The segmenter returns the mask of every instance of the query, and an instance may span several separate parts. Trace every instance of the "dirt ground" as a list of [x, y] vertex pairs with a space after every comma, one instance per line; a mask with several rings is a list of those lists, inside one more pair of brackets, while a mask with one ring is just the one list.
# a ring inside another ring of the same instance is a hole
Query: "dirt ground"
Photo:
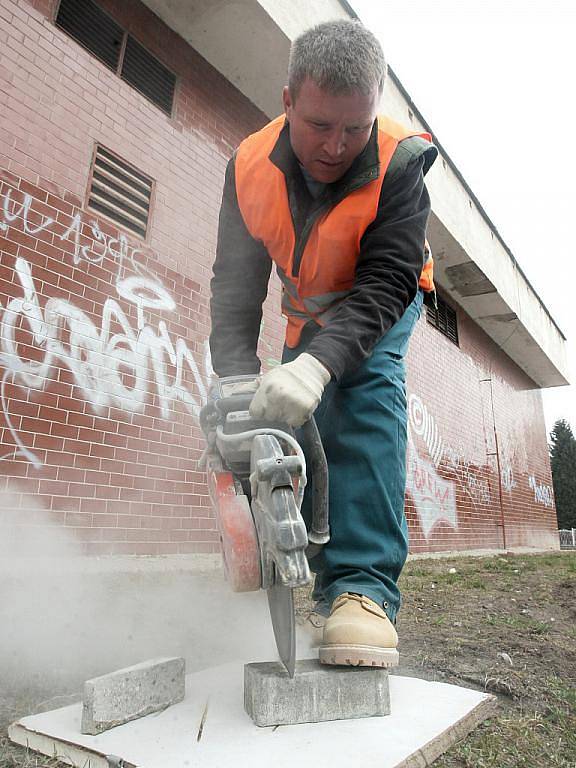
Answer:
[[576, 552], [542, 555], [414, 561], [405, 569], [402, 579], [405, 602], [398, 621], [398, 630], [402, 640], [400, 673], [444, 681], [494, 693], [499, 697], [499, 713], [433, 764], [439, 768], [576, 768]]
[[[404, 604], [398, 620], [401, 660], [397, 673], [453, 683], [495, 693], [500, 701], [496, 716], [490, 719], [433, 764], [437, 768], [576, 768], [576, 552], [546, 554], [412, 560], [402, 574]], [[9, 744], [6, 735], [6, 725], [24, 714], [69, 704], [65, 699], [46, 701], [50, 692], [31, 689], [24, 691], [0, 691], [0, 768], [59, 768], [60, 763]], [[305, 594], [299, 594], [298, 610], [305, 613], [310, 607]]]

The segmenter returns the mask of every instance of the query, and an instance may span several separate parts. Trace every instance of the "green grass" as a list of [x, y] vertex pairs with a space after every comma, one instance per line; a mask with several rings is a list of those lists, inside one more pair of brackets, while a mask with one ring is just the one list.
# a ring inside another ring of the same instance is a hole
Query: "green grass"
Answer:
[[493, 626], [506, 626], [514, 628], [520, 631], [527, 631], [533, 634], [541, 635], [549, 632], [552, 627], [551, 623], [539, 621], [521, 616], [503, 615], [486, 615], [485, 622]]
[[[433, 763], [437, 768], [576, 768], [576, 561], [576, 553], [564, 552], [541, 555], [509, 555], [486, 558], [456, 558], [444, 561], [418, 561], [415, 568], [410, 563], [402, 576], [406, 605], [417, 610], [415, 626], [407, 622], [412, 631], [422, 635], [422, 644], [414, 653], [414, 664], [429, 676], [438, 676], [460, 685], [471, 685], [499, 695], [499, 712]], [[461, 620], [455, 621], [455, 605], [461, 605]]]
[[576, 733], [575, 728], [576, 694], [572, 686], [558, 677], [545, 678], [544, 684], [549, 693], [549, 701], [543, 712], [531, 711], [507, 712], [485, 723], [437, 763], [438, 767], [459, 766], [463, 768], [535, 768], [540, 765], [555, 768], [573, 768], [576, 764]]

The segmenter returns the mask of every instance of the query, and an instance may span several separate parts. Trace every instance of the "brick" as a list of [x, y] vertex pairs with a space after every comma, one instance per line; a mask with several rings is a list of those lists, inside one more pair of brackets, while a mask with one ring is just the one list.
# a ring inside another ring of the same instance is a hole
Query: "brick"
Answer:
[[121, 489], [117, 487], [105, 486], [97, 486], [96, 491], [96, 495], [98, 499], [114, 500], [120, 498], [120, 493]]
[[289, 677], [283, 665], [277, 662], [253, 663], [244, 666], [244, 708], [257, 726], [283, 725], [390, 715], [390, 701], [388, 671], [383, 669], [323, 666], [315, 659], [296, 661], [295, 676]]
[[46, 202], [47, 198], [47, 192], [40, 188], [25, 181], [20, 181], [20, 191], [26, 194], [30, 194], [34, 198], [42, 202]]
[[[3, 252], [15, 256], [18, 254], [18, 244], [4, 237], [0, 237], [0, 252]], [[12, 280], [9, 281], [12, 282]]]
[[102, 460], [96, 457], [88, 455], [78, 454], [78, 453], [74, 455], [74, 466], [80, 468], [88, 470], [92, 470], [98, 472], [101, 468], [101, 464]]
[[85, 475], [84, 471], [63, 463], [57, 467], [57, 477], [59, 480], [63, 480], [69, 483], [72, 482], [82, 483], [84, 481]]
[[80, 509], [81, 499], [68, 496], [57, 496], [53, 495], [51, 499], [51, 508], [63, 511], [63, 512], [70, 511], [79, 511]]
[[65, 522], [66, 526], [80, 526], [85, 527], [89, 525], [91, 521], [91, 515], [83, 512], [67, 511], [65, 518]]
[[[52, 435], [58, 436], [60, 438], [73, 438], [77, 437], [78, 432], [77, 428], [59, 421], [52, 421], [50, 431]], [[70, 450], [67, 446], [65, 450]]]
[[104, 459], [114, 459], [114, 447], [103, 444], [96, 444], [92, 443], [94, 444], [89, 444], [90, 449], [88, 455], [98, 457]]
[[68, 495], [68, 483], [63, 481], [43, 479], [40, 482], [39, 492], [42, 494], [59, 496], [60, 495]]
[[150, 660], [85, 682], [84, 689], [81, 728], [81, 733], [95, 735], [119, 725], [161, 710], [184, 699], [185, 691], [185, 659], [173, 657]]
[[54, 437], [51, 435], [34, 435], [34, 448], [46, 448], [50, 451], [55, 452], [64, 450], [64, 440], [60, 437]]
[[92, 444], [72, 439], [65, 439], [64, 450], [68, 452], [78, 453], [87, 455], [91, 453], [91, 446], [95, 446], [98, 444]]
[[100, 509], [95, 515], [93, 519], [96, 524], [100, 527], [106, 528], [107, 527], [117, 527], [118, 523], [118, 514], [102, 512]]

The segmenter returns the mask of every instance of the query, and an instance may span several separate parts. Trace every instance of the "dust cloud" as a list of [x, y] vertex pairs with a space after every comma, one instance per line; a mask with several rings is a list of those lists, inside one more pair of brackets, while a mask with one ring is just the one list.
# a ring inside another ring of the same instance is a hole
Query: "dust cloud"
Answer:
[[[220, 570], [192, 570], [168, 558], [145, 558], [84, 557], [66, 529], [53, 523], [49, 512], [39, 508], [20, 494], [6, 495], [0, 499], [0, 690], [36, 685], [57, 694], [81, 688], [83, 680], [158, 656], [184, 656], [188, 672], [231, 662], [265, 661], [278, 659], [264, 592], [232, 594]], [[307, 649], [308, 641], [303, 637], [299, 650]]]

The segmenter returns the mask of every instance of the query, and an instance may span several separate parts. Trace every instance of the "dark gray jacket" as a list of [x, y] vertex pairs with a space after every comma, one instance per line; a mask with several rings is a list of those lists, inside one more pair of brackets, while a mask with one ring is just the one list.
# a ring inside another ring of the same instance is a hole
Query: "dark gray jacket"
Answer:
[[[353, 288], [329, 322], [322, 329], [312, 319], [303, 330], [301, 347], [322, 362], [338, 381], [346, 371], [354, 370], [371, 352], [376, 343], [401, 316], [415, 297], [424, 259], [424, 239], [430, 208], [429, 196], [424, 183], [424, 176], [437, 156], [437, 149], [419, 137], [411, 137], [400, 142], [387, 170], [382, 187], [377, 215], [362, 237]], [[261, 366], [256, 351], [262, 316], [262, 303], [266, 297], [272, 262], [263, 244], [253, 239], [247, 230], [238, 205], [235, 182], [234, 157], [227, 168], [220, 216], [216, 259], [213, 268], [211, 308], [212, 328], [210, 342], [213, 368], [219, 376], [258, 373]], [[335, 183], [327, 185], [323, 194], [317, 200], [311, 197], [290, 143], [288, 124], [282, 131], [269, 159], [284, 172], [296, 235], [296, 253], [301, 253], [316, 218], [353, 191], [377, 178], [379, 172], [378, 135], [376, 122], [369, 142], [345, 175]]]

